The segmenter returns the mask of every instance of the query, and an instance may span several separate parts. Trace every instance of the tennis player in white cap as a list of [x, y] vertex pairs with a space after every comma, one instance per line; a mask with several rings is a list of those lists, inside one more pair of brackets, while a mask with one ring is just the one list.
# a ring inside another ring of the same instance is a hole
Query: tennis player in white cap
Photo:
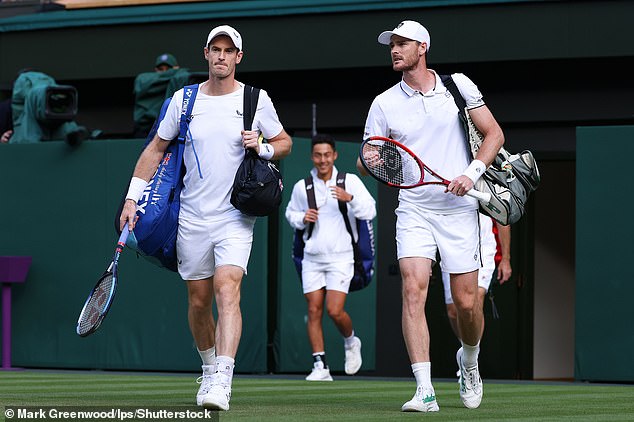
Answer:
[[[455, 73], [452, 77], [467, 105], [471, 118], [484, 136], [484, 143], [473, 161], [467, 148], [465, 134], [459, 118], [457, 105], [438, 74], [426, 65], [431, 42], [429, 31], [417, 21], [404, 20], [391, 31], [384, 31], [378, 37], [378, 43], [389, 46], [393, 70], [403, 73], [401, 81], [375, 98], [367, 116], [364, 137], [381, 136], [392, 138], [408, 147], [431, 168], [451, 180], [448, 187], [426, 186], [400, 191], [396, 228], [397, 253], [402, 280], [402, 329], [417, 387], [414, 396], [401, 407], [403, 411], [433, 412], [440, 410], [431, 380], [430, 338], [425, 315], [425, 304], [432, 266], [439, 251], [442, 270], [450, 274], [451, 293], [457, 312], [457, 323], [462, 344], [456, 356], [460, 369], [460, 397], [467, 408], [478, 408], [483, 392], [478, 365], [478, 358], [482, 319], [482, 309], [477, 299], [477, 277], [481, 264], [477, 200], [465, 195], [493, 161], [504, 140], [502, 130], [485, 104], [476, 85], [463, 74]], [[358, 162], [359, 171], [366, 173]]]
[[[236, 355], [242, 331], [242, 317], [240, 309], [240, 294], [242, 278], [246, 272], [252, 245], [255, 217], [244, 215], [229, 202], [235, 174], [244, 157], [245, 148], [252, 148], [264, 159], [281, 159], [290, 153], [292, 141], [280, 122], [272, 102], [266, 91], [261, 89], [251, 131], [243, 127], [243, 106], [244, 84], [235, 79], [236, 66], [241, 62], [244, 53], [242, 37], [237, 30], [225, 24], [212, 29], [207, 36], [203, 51], [209, 70], [209, 79], [200, 84], [195, 100], [184, 153], [184, 162], [187, 169], [183, 182], [177, 240], [178, 270], [187, 287], [189, 325], [203, 364], [203, 372], [196, 400], [197, 404], [209, 409], [228, 410]], [[178, 135], [184, 90], [175, 93], [155, 137], [143, 152], [137, 163], [120, 220], [132, 229], [135, 222], [136, 204], [157, 167], [170, 141]], [[215, 297], [219, 317], [216, 326], [212, 312], [212, 304]], [[258, 143], [260, 132], [268, 140], [268, 144]]]

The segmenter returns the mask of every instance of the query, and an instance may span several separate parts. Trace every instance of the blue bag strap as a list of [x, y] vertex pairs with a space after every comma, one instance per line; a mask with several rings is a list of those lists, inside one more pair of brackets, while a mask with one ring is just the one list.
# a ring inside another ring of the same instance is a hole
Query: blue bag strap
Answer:
[[[177, 175], [181, 175], [181, 169], [183, 162], [183, 157], [187, 134], [188, 132], [189, 124], [192, 118], [192, 112], [198, 89], [198, 84], [194, 84], [183, 87], [183, 100], [179, 128], [179, 134], [177, 140], [178, 144], [176, 160], [177, 158]], [[180, 183], [180, 179], [178, 176], [174, 181], [174, 187], [178, 183]]]

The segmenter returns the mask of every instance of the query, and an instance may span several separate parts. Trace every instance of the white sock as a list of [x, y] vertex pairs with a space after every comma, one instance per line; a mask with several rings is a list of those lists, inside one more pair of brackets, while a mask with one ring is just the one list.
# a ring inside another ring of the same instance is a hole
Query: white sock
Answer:
[[227, 383], [227, 384], [231, 385], [233, 376], [233, 372], [235, 361], [234, 359], [228, 356], [217, 356], [216, 361], [216, 373], [222, 374], [224, 379], [223, 382]]
[[432, 388], [431, 379], [431, 362], [418, 362], [411, 365], [412, 370], [416, 380], [417, 387], [422, 385], [425, 388]]
[[478, 356], [480, 348], [479, 349], [480, 341], [475, 346], [471, 346], [466, 344], [462, 342], [463, 353], [462, 354], [462, 361], [465, 368], [471, 368], [475, 367], [478, 363]]
[[354, 330], [352, 330], [352, 332], [350, 336], [348, 337], [344, 337], [344, 343], [346, 347], [350, 347], [354, 344], [354, 340], [355, 336]]
[[213, 366], [215, 366], [216, 362], [215, 346], [212, 346], [212, 347], [204, 351], [198, 350], [198, 352], [204, 365]]

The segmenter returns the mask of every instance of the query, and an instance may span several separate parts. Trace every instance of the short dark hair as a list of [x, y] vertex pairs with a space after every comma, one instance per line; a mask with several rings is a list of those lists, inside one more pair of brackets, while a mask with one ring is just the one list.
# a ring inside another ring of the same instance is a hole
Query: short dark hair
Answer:
[[324, 143], [328, 144], [332, 147], [333, 151], [336, 151], [335, 141], [333, 137], [331, 135], [327, 134], [317, 134], [312, 137], [311, 144], [311, 150], [313, 149], [315, 145]]

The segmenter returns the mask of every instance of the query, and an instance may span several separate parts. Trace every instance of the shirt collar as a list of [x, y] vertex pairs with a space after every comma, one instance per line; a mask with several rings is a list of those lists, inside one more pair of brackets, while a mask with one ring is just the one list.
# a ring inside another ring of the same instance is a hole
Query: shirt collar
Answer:
[[[337, 167], [333, 165], [333, 170], [332, 175], [330, 181], [336, 180], [338, 173]], [[310, 172], [314, 180], [318, 179], [317, 169], [314, 167], [313, 167]]]
[[401, 80], [400, 85], [401, 89], [409, 96], [411, 97], [417, 94], [423, 95], [428, 97], [437, 94], [444, 94], [447, 90], [445, 86], [443, 85], [439, 75], [433, 70], [429, 69], [430, 71], [434, 73], [435, 77], [435, 87], [431, 90], [425, 93], [422, 93], [417, 90], [415, 90], [408, 85], [404, 80]]

